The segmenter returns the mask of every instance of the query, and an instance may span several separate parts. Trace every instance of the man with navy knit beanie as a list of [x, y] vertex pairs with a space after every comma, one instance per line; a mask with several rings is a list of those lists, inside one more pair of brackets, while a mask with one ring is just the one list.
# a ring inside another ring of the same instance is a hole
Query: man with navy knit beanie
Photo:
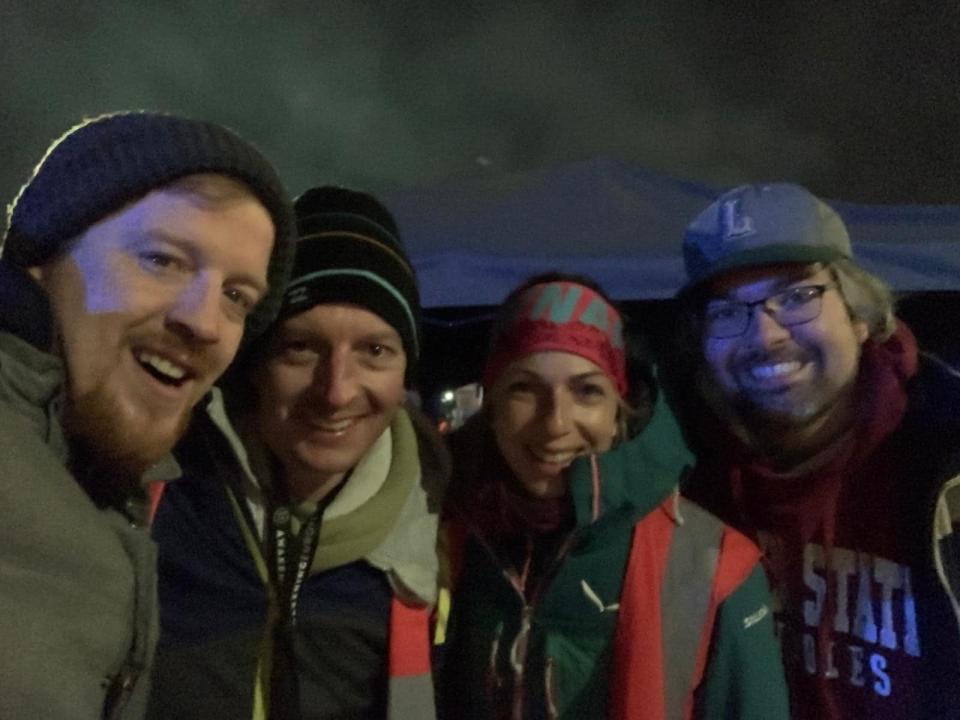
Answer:
[[415, 384], [420, 347], [418, 286], [391, 214], [370, 195], [338, 187], [320, 187], [308, 191], [295, 202], [298, 232], [294, 269], [275, 324], [240, 356], [225, 384], [222, 412], [197, 419], [175, 454], [185, 470], [182, 478], [166, 485], [152, 531], [160, 549], [161, 631], [149, 718], [257, 718], [317, 720], [339, 718], [432, 718], [434, 714], [428, 616], [437, 596], [436, 518], [448, 465], [436, 432], [405, 403], [406, 390]]
[[128, 111], [85, 120], [53, 143], [10, 206], [0, 259], [0, 617], [0, 716], [5, 720], [143, 718], [157, 629], [155, 548], [140, 524], [144, 476], [161, 469], [198, 403], [233, 358], [245, 334], [250, 340], [273, 319], [289, 269], [292, 214], [289, 200], [272, 166], [249, 144], [224, 126], [158, 113]]

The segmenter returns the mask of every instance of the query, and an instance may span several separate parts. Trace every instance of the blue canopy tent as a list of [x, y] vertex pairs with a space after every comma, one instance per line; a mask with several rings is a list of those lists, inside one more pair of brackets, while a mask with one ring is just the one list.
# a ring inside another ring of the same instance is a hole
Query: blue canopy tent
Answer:
[[[680, 242], [686, 224], [725, 188], [677, 179], [621, 162], [600, 158], [524, 175], [485, 173], [390, 195], [386, 200], [397, 218], [419, 276], [425, 308], [495, 305], [518, 283], [533, 273], [556, 269], [584, 273], [597, 279], [614, 298], [628, 300], [670, 298], [683, 281]], [[830, 201], [848, 225], [857, 259], [900, 291], [960, 290], [960, 206], [879, 206]]]
[[[644, 326], [669, 326], [669, 301], [684, 281], [680, 245], [685, 225], [725, 188], [677, 179], [618, 161], [600, 158], [529, 174], [500, 174], [483, 169], [475, 177], [451, 179], [428, 187], [393, 193], [385, 198], [397, 219], [418, 274], [426, 313], [426, 358], [424, 378], [426, 391], [476, 378], [490, 312], [481, 306], [497, 306], [511, 289], [530, 275], [555, 269], [593, 276], [616, 299], [627, 302], [628, 312]], [[952, 294], [960, 289], [960, 206], [879, 206], [830, 201], [847, 223], [858, 261], [902, 292], [924, 291], [922, 303], [903, 304], [904, 314], [923, 344], [955, 360], [960, 354], [960, 297]]]

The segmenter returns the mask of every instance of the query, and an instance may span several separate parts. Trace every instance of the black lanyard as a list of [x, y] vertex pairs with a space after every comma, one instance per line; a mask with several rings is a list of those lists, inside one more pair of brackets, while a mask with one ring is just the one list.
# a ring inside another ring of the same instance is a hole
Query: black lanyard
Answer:
[[324, 501], [301, 526], [299, 534], [293, 532], [291, 504], [288, 496], [277, 493], [267, 516], [267, 555], [273, 584], [276, 590], [281, 618], [274, 630], [272, 653], [269, 702], [270, 706], [269, 716], [271, 720], [297, 720], [301, 719], [299, 681], [293, 635], [297, 612], [297, 602], [300, 589], [312, 562], [314, 552], [318, 541], [323, 512], [329, 503]]
[[346, 482], [341, 482], [319, 502], [317, 508], [302, 525], [298, 534], [294, 532], [292, 526], [292, 512], [289, 498], [278, 494], [268, 518], [269, 555], [273, 577], [282, 609], [291, 628], [296, 620], [298, 597], [304, 581], [312, 564], [319, 537], [323, 515]]

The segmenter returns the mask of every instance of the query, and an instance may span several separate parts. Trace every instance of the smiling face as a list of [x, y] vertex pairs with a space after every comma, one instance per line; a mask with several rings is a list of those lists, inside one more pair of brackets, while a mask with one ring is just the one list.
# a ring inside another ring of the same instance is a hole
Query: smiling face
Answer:
[[202, 191], [172, 186], [154, 191], [87, 229], [62, 256], [30, 271], [48, 293], [67, 376], [67, 402], [64, 409], [64, 430], [85, 459], [125, 476], [137, 475], [168, 452], [180, 437], [193, 407], [232, 360], [242, 337], [246, 315], [265, 293], [267, 267], [274, 240], [274, 225], [261, 203], [240, 184], [221, 176], [194, 176]]
[[784, 328], [760, 307], [754, 307], [749, 325], [742, 335], [724, 339], [703, 338], [703, 347], [709, 379], [714, 388], [751, 433], [760, 435], [782, 429], [799, 432], [800, 436], [814, 434], [830, 420], [834, 410], [843, 406], [858, 374], [861, 346], [869, 334], [865, 323], [852, 319], [829, 271], [819, 266], [781, 265], [746, 269], [726, 274], [713, 283], [710, 294], [713, 298], [751, 303], [793, 287], [819, 284], [831, 286], [823, 295], [820, 316], [804, 323]]
[[281, 463], [291, 495], [303, 499], [318, 499], [346, 475], [385, 431], [405, 397], [404, 378], [407, 359], [399, 336], [395, 329], [376, 314], [351, 304], [322, 304], [282, 321], [269, 340], [265, 354], [252, 370], [251, 382], [258, 397], [253, 420], [257, 434]]
[[501, 453], [518, 480], [531, 496], [543, 498], [561, 497], [567, 490], [565, 471], [576, 456], [609, 449], [618, 433], [619, 397], [611, 379], [594, 363], [571, 353], [547, 351], [528, 355], [510, 364], [498, 378], [490, 392], [490, 415], [493, 432]]

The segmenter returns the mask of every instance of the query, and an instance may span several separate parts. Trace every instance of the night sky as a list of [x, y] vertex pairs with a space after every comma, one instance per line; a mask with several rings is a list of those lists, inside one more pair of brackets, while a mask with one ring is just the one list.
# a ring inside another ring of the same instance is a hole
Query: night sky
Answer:
[[677, 176], [722, 185], [754, 180], [790, 179], [830, 198], [865, 202], [960, 203], [960, 3], [868, 2], [802, 3], [792, 10], [783, 3], [602, 2], [473, 3], [287, 2], [130, 2], [24, 0], [0, 3], [0, 153], [0, 195], [9, 202], [50, 140], [85, 115], [130, 108], [168, 110], [228, 124], [259, 145], [276, 163], [293, 193], [315, 184], [335, 182], [382, 192], [437, 182], [446, 177], [531, 170], [600, 155], [639, 164]]

